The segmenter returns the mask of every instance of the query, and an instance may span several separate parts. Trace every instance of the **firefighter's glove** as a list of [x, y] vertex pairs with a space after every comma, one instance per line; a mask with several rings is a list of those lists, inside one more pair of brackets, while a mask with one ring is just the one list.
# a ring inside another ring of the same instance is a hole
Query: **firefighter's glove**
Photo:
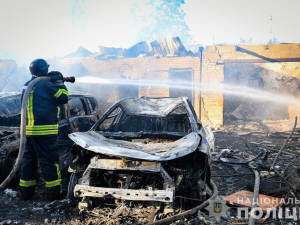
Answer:
[[64, 80], [63, 76], [60, 72], [56, 71], [52, 71], [48, 73], [49, 77], [50, 75], [51, 81], [55, 86], [59, 86], [64, 85]]

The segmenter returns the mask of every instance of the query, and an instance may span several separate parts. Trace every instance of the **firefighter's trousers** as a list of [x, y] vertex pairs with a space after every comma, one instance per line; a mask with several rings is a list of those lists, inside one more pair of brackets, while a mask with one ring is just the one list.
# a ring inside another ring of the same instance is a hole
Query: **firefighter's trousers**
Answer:
[[43, 178], [46, 183], [47, 196], [51, 199], [58, 197], [61, 193], [62, 189], [61, 182], [61, 175], [59, 166], [58, 161], [59, 163], [58, 136], [50, 136], [52, 137], [27, 138], [21, 169], [20, 188], [21, 193], [24, 199], [30, 199], [33, 195], [35, 191], [36, 179], [36, 174], [38, 159], [41, 163]]

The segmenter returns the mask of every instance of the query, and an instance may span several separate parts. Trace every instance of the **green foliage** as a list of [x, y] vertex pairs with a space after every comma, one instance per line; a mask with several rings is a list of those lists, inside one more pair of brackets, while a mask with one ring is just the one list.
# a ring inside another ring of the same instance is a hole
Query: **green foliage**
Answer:
[[185, 17], [186, 13], [184, 11], [181, 7], [186, 2], [183, 0], [147, 0], [144, 4], [139, 2], [133, 5], [131, 12], [131, 16], [134, 24], [135, 30], [135, 37], [138, 41], [142, 41], [161, 38], [166, 37], [179, 37], [184, 44], [190, 36], [189, 32], [189, 28], [185, 21]]

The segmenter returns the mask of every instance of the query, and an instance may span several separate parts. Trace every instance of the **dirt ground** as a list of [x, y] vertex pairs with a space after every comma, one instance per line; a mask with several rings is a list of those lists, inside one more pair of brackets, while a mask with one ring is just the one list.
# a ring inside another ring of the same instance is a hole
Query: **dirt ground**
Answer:
[[[253, 161], [253, 165], [257, 167], [259, 171], [268, 171], [276, 153], [280, 148], [286, 137], [278, 135], [268, 135], [264, 128], [259, 123], [238, 121], [233, 124], [214, 131], [215, 137], [215, 151], [212, 161], [212, 178], [218, 188], [220, 198], [227, 196], [241, 190], [253, 191], [249, 187], [249, 183], [255, 179], [252, 171], [246, 164], [237, 164], [225, 163], [219, 160], [218, 153], [224, 149], [229, 149], [223, 153], [221, 157], [229, 157], [244, 159], [250, 159], [258, 155], [263, 151], [269, 152]], [[91, 213], [80, 213], [77, 206], [79, 201], [69, 202], [65, 195], [61, 200], [57, 200], [53, 202], [45, 199], [45, 188], [41, 185], [36, 188], [36, 193], [33, 199], [28, 201], [23, 201], [19, 194], [15, 197], [10, 197], [4, 192], [0, 192], [0, 224], [24, 224], [28, 225], [32, 224], [146, 224], [149, 220], [138, 216], [134, 218], [124, 216], [124, 214], [116, 215], [118, 217], [106, 216], [113, 213], [109, 206], [97, 205], [92, 206], [96, 209]], [[286, 147], [289, 154], [281, 154], [278, 160], [278, 165], [283, 167], [294, 158], [300, 150], [300, 146], [298, 138], [292, 138]], [[191, 218], [184, 219], [173, 224], [214, 224], [215, 222], [206, 222], [202, 215], [206, 216], [200, 212]], [[231, 224], [227, 221], [235, 217], [234, 213], [230, 212], [221, 224]], [[153, 206], [146, 209], [140, 210], [139, 213], [148, 214], [155, 211]], [[66, 192], [69, 176], [65, 174], [63, 181], [64, 192]], [[14, 192], [19, 189], [13, 188]]]

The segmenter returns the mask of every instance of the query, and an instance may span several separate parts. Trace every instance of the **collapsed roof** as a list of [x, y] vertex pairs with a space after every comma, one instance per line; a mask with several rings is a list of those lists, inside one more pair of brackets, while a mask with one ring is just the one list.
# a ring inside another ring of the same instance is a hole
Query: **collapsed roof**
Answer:
[[110, 59], [114, 59], [118, 57], [133, 58], [137, 57], [152, 56], [166, 57], [167, 56], [186, 56], [192, 53], [187, 51], [182, 43], [178, 37], [167, 37], [156, 40], [140, 42], [127, 49], [109, 47], [99, 46], [100, 54], [94, 58], [101, 60]]
[[155, 40], [148, 41], [150, 40], [140, 42], [127, 49], [123, 48], [117, 48], [111, 47], [99, 46], [99, 53], [92, 53], [81, 46], [78, 49], [75, 53], [72, 53], [65, 56], [62, 58], [85, 57], [91, 57], [100, 60], [106, 60], [120, 58], [130, 58], [150, 56], [164, 57], [171, 56], [184, 56], [193, 55], [192, 51], [187, 51], [185, 47], [181, 41], [179, 37], [167, 37]]
[[175, 56], [186, 56], [188, 53], [184, 46], [179, 38], [180, 37], [167, 37], [152, 41], [145, 41], [138, 43], [130, 48], [126, 50], [125, 57], [137, 57], [141, 54], [145, 54], [148, 56], [158, 56], [165, 57], [170, 55]]
[[81, 46], [77, 49], [77, 51], [73, 53], [71, 53], [63, 57], [63, 58], [67, 58], [82, 57], [86, 57], [92, 54], [92, 52], [88, 51], [88, 50]]

